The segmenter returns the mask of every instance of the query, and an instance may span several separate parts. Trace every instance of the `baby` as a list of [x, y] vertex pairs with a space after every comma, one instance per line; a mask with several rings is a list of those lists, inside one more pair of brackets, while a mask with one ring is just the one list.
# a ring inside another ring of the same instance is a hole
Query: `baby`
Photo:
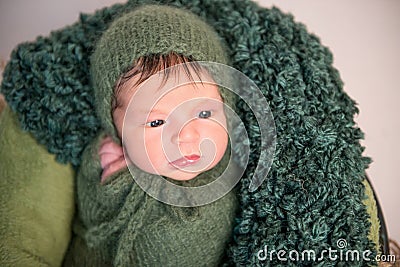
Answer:
[[[64, 263], [65, 266], [217, 266], [224, 261], [226, 246], [231, 237], [237, 201], [233, 190], [212, 203], [196, 207], [180, 207], [163, 203], [163, 197], [177, 193], [159, 188], [158, 200], [147, 194], [139, 185], [139, 181], [149, 181], [148, 189], [158, 185], [156, 181], [167, 180], [179, 185], [190, 187], [205, 185], [221, 176], [228, 164], [230, 153], [227, 128], [229, 128], [224, 106], [232, 99], [229, 93], [212, 83], [211, 74], [196, 61], [227, 62], [224, 46], [214, 31], [198, 17], [187, 11], [165, 6], [148, 5], [140, 7], [116, 19], [99, 40], [91, 60], [91, 71], [95, 95], [95, 105], [104, 130], [85, 150], [77, 179], [77, 213], [74, 229], [75, 234]], [[173, 198], [179, 200], [190, 196], [182, 194]]]

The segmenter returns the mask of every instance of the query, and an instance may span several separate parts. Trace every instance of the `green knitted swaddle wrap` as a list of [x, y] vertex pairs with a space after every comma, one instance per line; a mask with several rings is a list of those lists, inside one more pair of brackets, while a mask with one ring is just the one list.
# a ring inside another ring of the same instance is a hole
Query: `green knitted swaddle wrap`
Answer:
[[[237, 206], [237, 199], [233, 191], [213, 203], [198, 207], [190, 208], [175, 207], [162, 203], [147, 195], [136, 183], [127, 169], [112, 175], [104, 185], [98, 183], [102, 171], [98, 154], [99, 144], [104, 135], [102, 134], [85, 150], [77, 180], [77, 190], [78, 218], [73, 230], [77, 234], [68, 254], [64, 266], [149, 266], [203, 266], [218, 266], [226, 255], [225, 249], [232, 236], [233, 223]], [[222, 161], [213, 169], [201, 174], [193, 180], [181, 184], [188, 186], [199, 186], [207, 184], [217, 178], [224, 170], [229, 160], [230, 153], [226, 153]], [[131, 165], [130, 171], [143, 179], [163, 179], [155, 175], [146, 173]]]
[[[95, 137], [99, 130], [99, 121], [94, 111], [92, 86], [89, 81], [89, 58], [99, 37], [113, 19], [143, 3], [161, 3], [188, 9], [206, 20], [227, 43], [232, 66], [249, 76], [258, 86], [268, 101], [275, 119], [277, 134], [277, 145], [273, 164], [266, 180], [255, 192], [249, 192], [248, 187], [257, 162], [260, 138], [257, 123], [244, 106], [238, 106], [238, 113], [246, 124], [251, 144], [251, 153], [249, 164], [239, 186], [239, 211], [232, 241], [227, 250], [229, 255], [227, 265], [262, 266], [294, 266], [300, 263], [291, 261], [282, 262], [275, 257], [267, 261], [260, 261], [256, 254], [267, 245], [269, 250], [314, 250], [318, 256], [326, 248], [337, 249], [337, 241], [344, 238], [347, 242], [346, 250], [372, 251], [370, 258], [377, 254], [376, 246], [368, 238], [370, 220], [362, 201], [365, 197], [363, 179], [370, 160], [362, 156], [363, 148], [360, 144], [363, 134], [352, 119], [358, 111], [354, 101], [344, 92], [338, 71], [332, 66], [333, 60], [331, 52], [321, 44], [317, 37], [307, 32], [305, 26], [294, 21], [293, 17], [274, 8], [265, 9], [248, 0], [212, 0], [202, 1], [182, 0], [136, 1], [132, 0], [125, 4], [120, 4], [100, 10], [91, 15], [81, 15], [79, 22], [30, 43], [20, 45], [13, 53], [5, 71], [1, 89], [12, 109], [17, 112], [22, 125], [63, 162], [71, 162], [76, 166], [80, 165], [83, 148]], [[317, 262], [309, 262], [326, 266], [338, 265], [338, 262], [325, 258]], [[354, 266], [364, 266], [368, 263], [362, 259], [350, 263]]]

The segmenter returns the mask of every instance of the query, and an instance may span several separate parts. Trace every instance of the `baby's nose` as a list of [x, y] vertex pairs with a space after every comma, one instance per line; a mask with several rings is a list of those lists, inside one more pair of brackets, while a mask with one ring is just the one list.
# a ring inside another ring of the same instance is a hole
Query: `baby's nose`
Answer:
[[200, 136], [198, 129], [194, 121], [188, 123], [180, 130], [178, 139], [179, 143], [193, 142], [198, 141], [198, 140]]
[[186, 123], [182, 128], [178, 129], [178, 133], [175, 135], [174, 140], [175, 138], [174, 143], [179, 144], [198, 142], [198, 141], [200, 137], [199, 130], [194, 120], [190, 122]]

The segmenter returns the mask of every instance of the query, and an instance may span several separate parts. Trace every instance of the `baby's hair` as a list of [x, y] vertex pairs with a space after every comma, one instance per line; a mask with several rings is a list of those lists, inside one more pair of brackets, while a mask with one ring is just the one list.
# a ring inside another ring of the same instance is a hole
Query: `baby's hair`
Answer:
[[201, 82], [201, 77], [200, 73], [202, 69], [199, 63], [198, 63], [190, 56], [184, 56], [174, 52], [172, 52], [166, 55], [155, 54], [138, 58], [130, 68], [120, 77], [115, 86], [112, 102], [112, 111], [119, 107], [118, 97], [127, 81], [135, 77], [139, 76], [139, 78], [131, 87], [137, 87], [148, 79], [153, 75], [161, 71], [164, 71], [163, 79], [163, 83], [175, 72], [177, 68], [169, 68], [180, 63], [184, 71], [187, 76], [191, 81], [195, 81], [195, 79], [192, 74], [192, 70], [196, 76], [196, 80]]

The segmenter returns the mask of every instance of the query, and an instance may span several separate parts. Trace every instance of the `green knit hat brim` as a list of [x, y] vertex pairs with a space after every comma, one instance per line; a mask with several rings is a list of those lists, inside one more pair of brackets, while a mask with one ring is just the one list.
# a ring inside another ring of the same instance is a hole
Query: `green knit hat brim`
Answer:
[[115, 84], [118, 80], [132, 65], [137, 59], [144, 56], [157, 54], [164, 55], [174, 52], [198, 61], [207, 61], [227, 64], [226, 49], [221, 39], [213, 29], [198, 16], [186, 10], [160, 5], [144, 5], [116, 19], [104, 33], [100, 39], [91, 58], [91, 74], [94, 87], [95, 103], [96, 110], [106, 133], [119, 139], [112, 118], [112, 101]]

